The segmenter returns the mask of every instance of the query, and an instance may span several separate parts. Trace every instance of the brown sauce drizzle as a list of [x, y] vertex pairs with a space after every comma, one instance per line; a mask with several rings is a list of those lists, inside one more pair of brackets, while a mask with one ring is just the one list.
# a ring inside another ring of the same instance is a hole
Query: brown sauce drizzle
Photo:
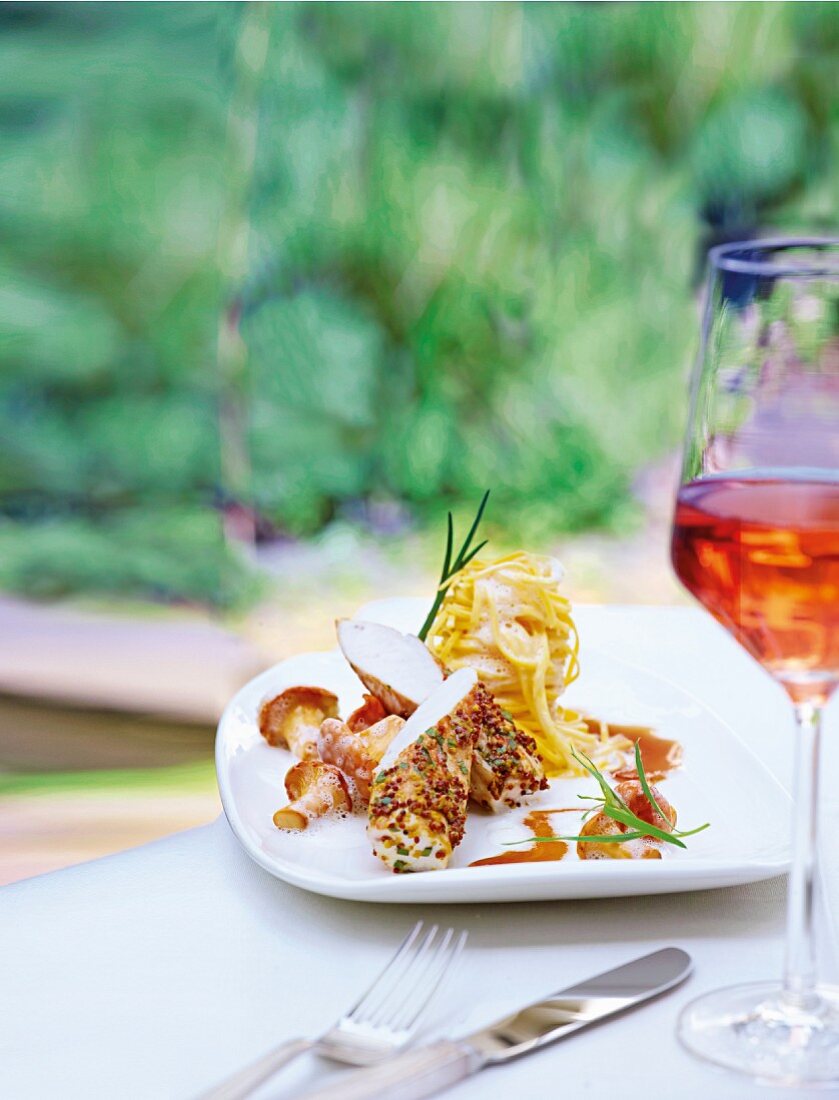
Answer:
[[[659, 782], [668, 774], [681, 765], [683, 752], [681, 744], [677, 741], [659, 737], [649, 727], [607, 723], [602, 723], [597, 719], [586, 717], [584, 721], [590, 732], [599, 734], [604, 724], [611, 736], [623, 736], [632, 742], [639, 744], [645, 772], [650, 782]], [[613, 773], [614, 779], [621, 781], [638, 777], [634, 767], [628, 763], [626, 767]]]
[[[659, 737], [648, 727], [609, 723], [601, 723], [598, 719], [587, 717], [583, 719], [590, 732], [600, 734], [605, 725], [611, 736], [622, 736], [639, 745], [645, 772], [650, 782], [659, 782], [681, 765], [683, 753], [681, 744], [677, 741]], [[548, 819], [553, 814], [570, 812], [579, 813], [580, 807], [561, 808], [531, 811], [523, 820], [523, 824], [533, 832], [533, 836], [544, 840], [525, 850], [510, 850], [500, 854], [475, 861], [469, 867], [508, 864], [529, 864], [562, 860], [568, 850], [568, 844], [560, 839], [550, 840], [555, 836]], [[611, 774], [617, 782], [637, 778], [635, 767], [629, 765]]]
[[579, 813], [579, 807], [563, 808], [531, 811], [523, 820], [523, 824], [533, 832], [534, 837], [544, 838], [545, 842], [536, 844], [525, 850], [510, 850], [498, 855], [478, 860], [468, 865], [471, 867], [506, 864], [526, 864], [557, 861], [562, 859], [568, 851], [568, 845], [562, 840], [549, 840], [555, 836], [548, 819], [553, 814], [570, 812]]

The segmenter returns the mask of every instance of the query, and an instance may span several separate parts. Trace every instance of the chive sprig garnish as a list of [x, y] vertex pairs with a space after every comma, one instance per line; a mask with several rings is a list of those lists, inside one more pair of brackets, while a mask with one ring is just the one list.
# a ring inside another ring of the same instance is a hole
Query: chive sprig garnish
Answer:
[[447, 536], [443, 567], [435, 599], [423, 625], [418, 633], [418, 637], [424, 642], [447, 592], [451, 579], [473, 559], [487, 543], [485, 539], [472, 549], [472, 543], [482, 518], [490, 493], [489, 488], [484, 494], [470, 529], [456, 557], [452, 560], [454, 541], [454, 525], [452, 512], [448, 511], [447, 526]]
[[[689, 830], [666, 830], [645, 821], [632, 811], [587, 755], [572, 749], [572, 754], [579, 764], [597, 781], [602, 793], [600, 798], [588, 795], [577, 795], [580, 799], [596, 803], [587, 809], [584, 820], [595, 813], [601, 813], [628, 829], [619, 835], [563, 835], [547, 837], [533, 837], [508, 843], [503, 846], [561, 841], [570, 842], [621, 843], [631, 840], [654, 838], [684, 849], [688, 846], [682, 840], [709, 828], [710, 822]], [[639, 743], [635, 742], [635, 763], [642, 789], [651, 806], [664, 821], [668, 820], [655, 798], [645, 772]]]

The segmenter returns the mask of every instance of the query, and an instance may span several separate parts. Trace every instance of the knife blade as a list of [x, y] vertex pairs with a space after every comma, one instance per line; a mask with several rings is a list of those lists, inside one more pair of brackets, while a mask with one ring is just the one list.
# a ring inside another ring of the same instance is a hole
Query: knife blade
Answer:
[[297, 1100], [419, 1100], [443, 1090], [488, 1066], [499, 1064], [541, 1048], [585, 1027], [637, 1006], [673, 988], [689, 976], [693, 961], [683, 949], [669, 947], [644, 956], [555, 993], [457, 1041], [445, 1040], [400, 1055], [374, 1067], [343, 1076], [326, 1086], [300, 1095]]

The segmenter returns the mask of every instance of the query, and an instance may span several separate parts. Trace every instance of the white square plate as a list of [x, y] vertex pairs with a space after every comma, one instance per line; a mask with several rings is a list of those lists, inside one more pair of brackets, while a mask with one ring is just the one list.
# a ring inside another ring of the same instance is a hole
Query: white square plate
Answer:
[[[558, 779], [526, 808], [495, 816], [478, 811], [469, 813], [465, 838], [445, 871], [394, 876], [373, 855], [365, 833], [366, 818], [326, 819], [300, 834], [275, 829], [272, 813], [287, 801], [282, 780], [293, 759], [289, 752], [268, 746], [258, 731], [257, 716], [262, 702], [295, 683], [322, 686], [338, 694], [344, 715], [361, 702], [362, 686], [339, 652], [301, 654], [265, 671], [236, 693], [220, 720], [216, 743], [216, 766], [223, 807], [235, 834], [250, 856], [270, 873], [301, 888], [338, 898], [398, 903], [430, 902], [443, 903], [608, 897], [686, 891], [746, 883], [782, 874], [788, 869], [789, 797], [768, 771], [724, 722], [695, 698], [658, 675], [589, 648], [581, 656], [582, 673], [563, 700], [606, 721], [652, 726], [659, 735], [682, 743], [685, 763], [658, 785], [677, 810], [680, 827], [688, 829], [709, 820], [712, 827], [687, 841], [687, 850], [668, 849], [661, 860], [578, 861], [573, 844], [560, 862], [469, 867], [473, 861], [503, 852], [502, 844], [533, 835], [521, 823], [531, 809], [568, 807], [577, 804], [577, 793], [595, 793], [593, 780]], [[376, 602], [358, 615], [407, 630], [415, 629], [427, 606], [424, 600], [400, 599]], [[571, 835], [579, 830], [579, 817], [567, 812], [556, 830]]]

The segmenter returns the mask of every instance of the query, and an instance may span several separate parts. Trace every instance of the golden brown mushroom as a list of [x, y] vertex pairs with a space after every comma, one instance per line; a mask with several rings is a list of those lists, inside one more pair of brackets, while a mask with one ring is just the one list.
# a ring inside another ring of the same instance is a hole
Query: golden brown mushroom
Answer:
[[349, 724], [336, 719], [327, 719], [322, 723], [318, 739], [318, 750], [321, 759], [338, 767], [353, 780], [360, 796], [364, 801], [368, 801], [373, 773], [387, 748], [405, 723], [403, 718], [390, 714], [366, 729], [353, 731]]
[[319, 687], [296, 686], [288, 688], [262, 706], [259, 717], [259, 730], [271, 746], [287, 747], [302, 760], [317, 759], [317, 738], [321, 723], [328, 718], [335, 718], [338, 714], [338, 697], [331, 692]]
[[285, 788], [291, 803], [273, 814], [273, 822], [279, 829], [301, 830], [307, 828], [311, 821], [330, 812], [351, 812], [352, 802], [346, 779], [338, 768], [318, 760], [302, 760], [291, 767], [285, 777]]

